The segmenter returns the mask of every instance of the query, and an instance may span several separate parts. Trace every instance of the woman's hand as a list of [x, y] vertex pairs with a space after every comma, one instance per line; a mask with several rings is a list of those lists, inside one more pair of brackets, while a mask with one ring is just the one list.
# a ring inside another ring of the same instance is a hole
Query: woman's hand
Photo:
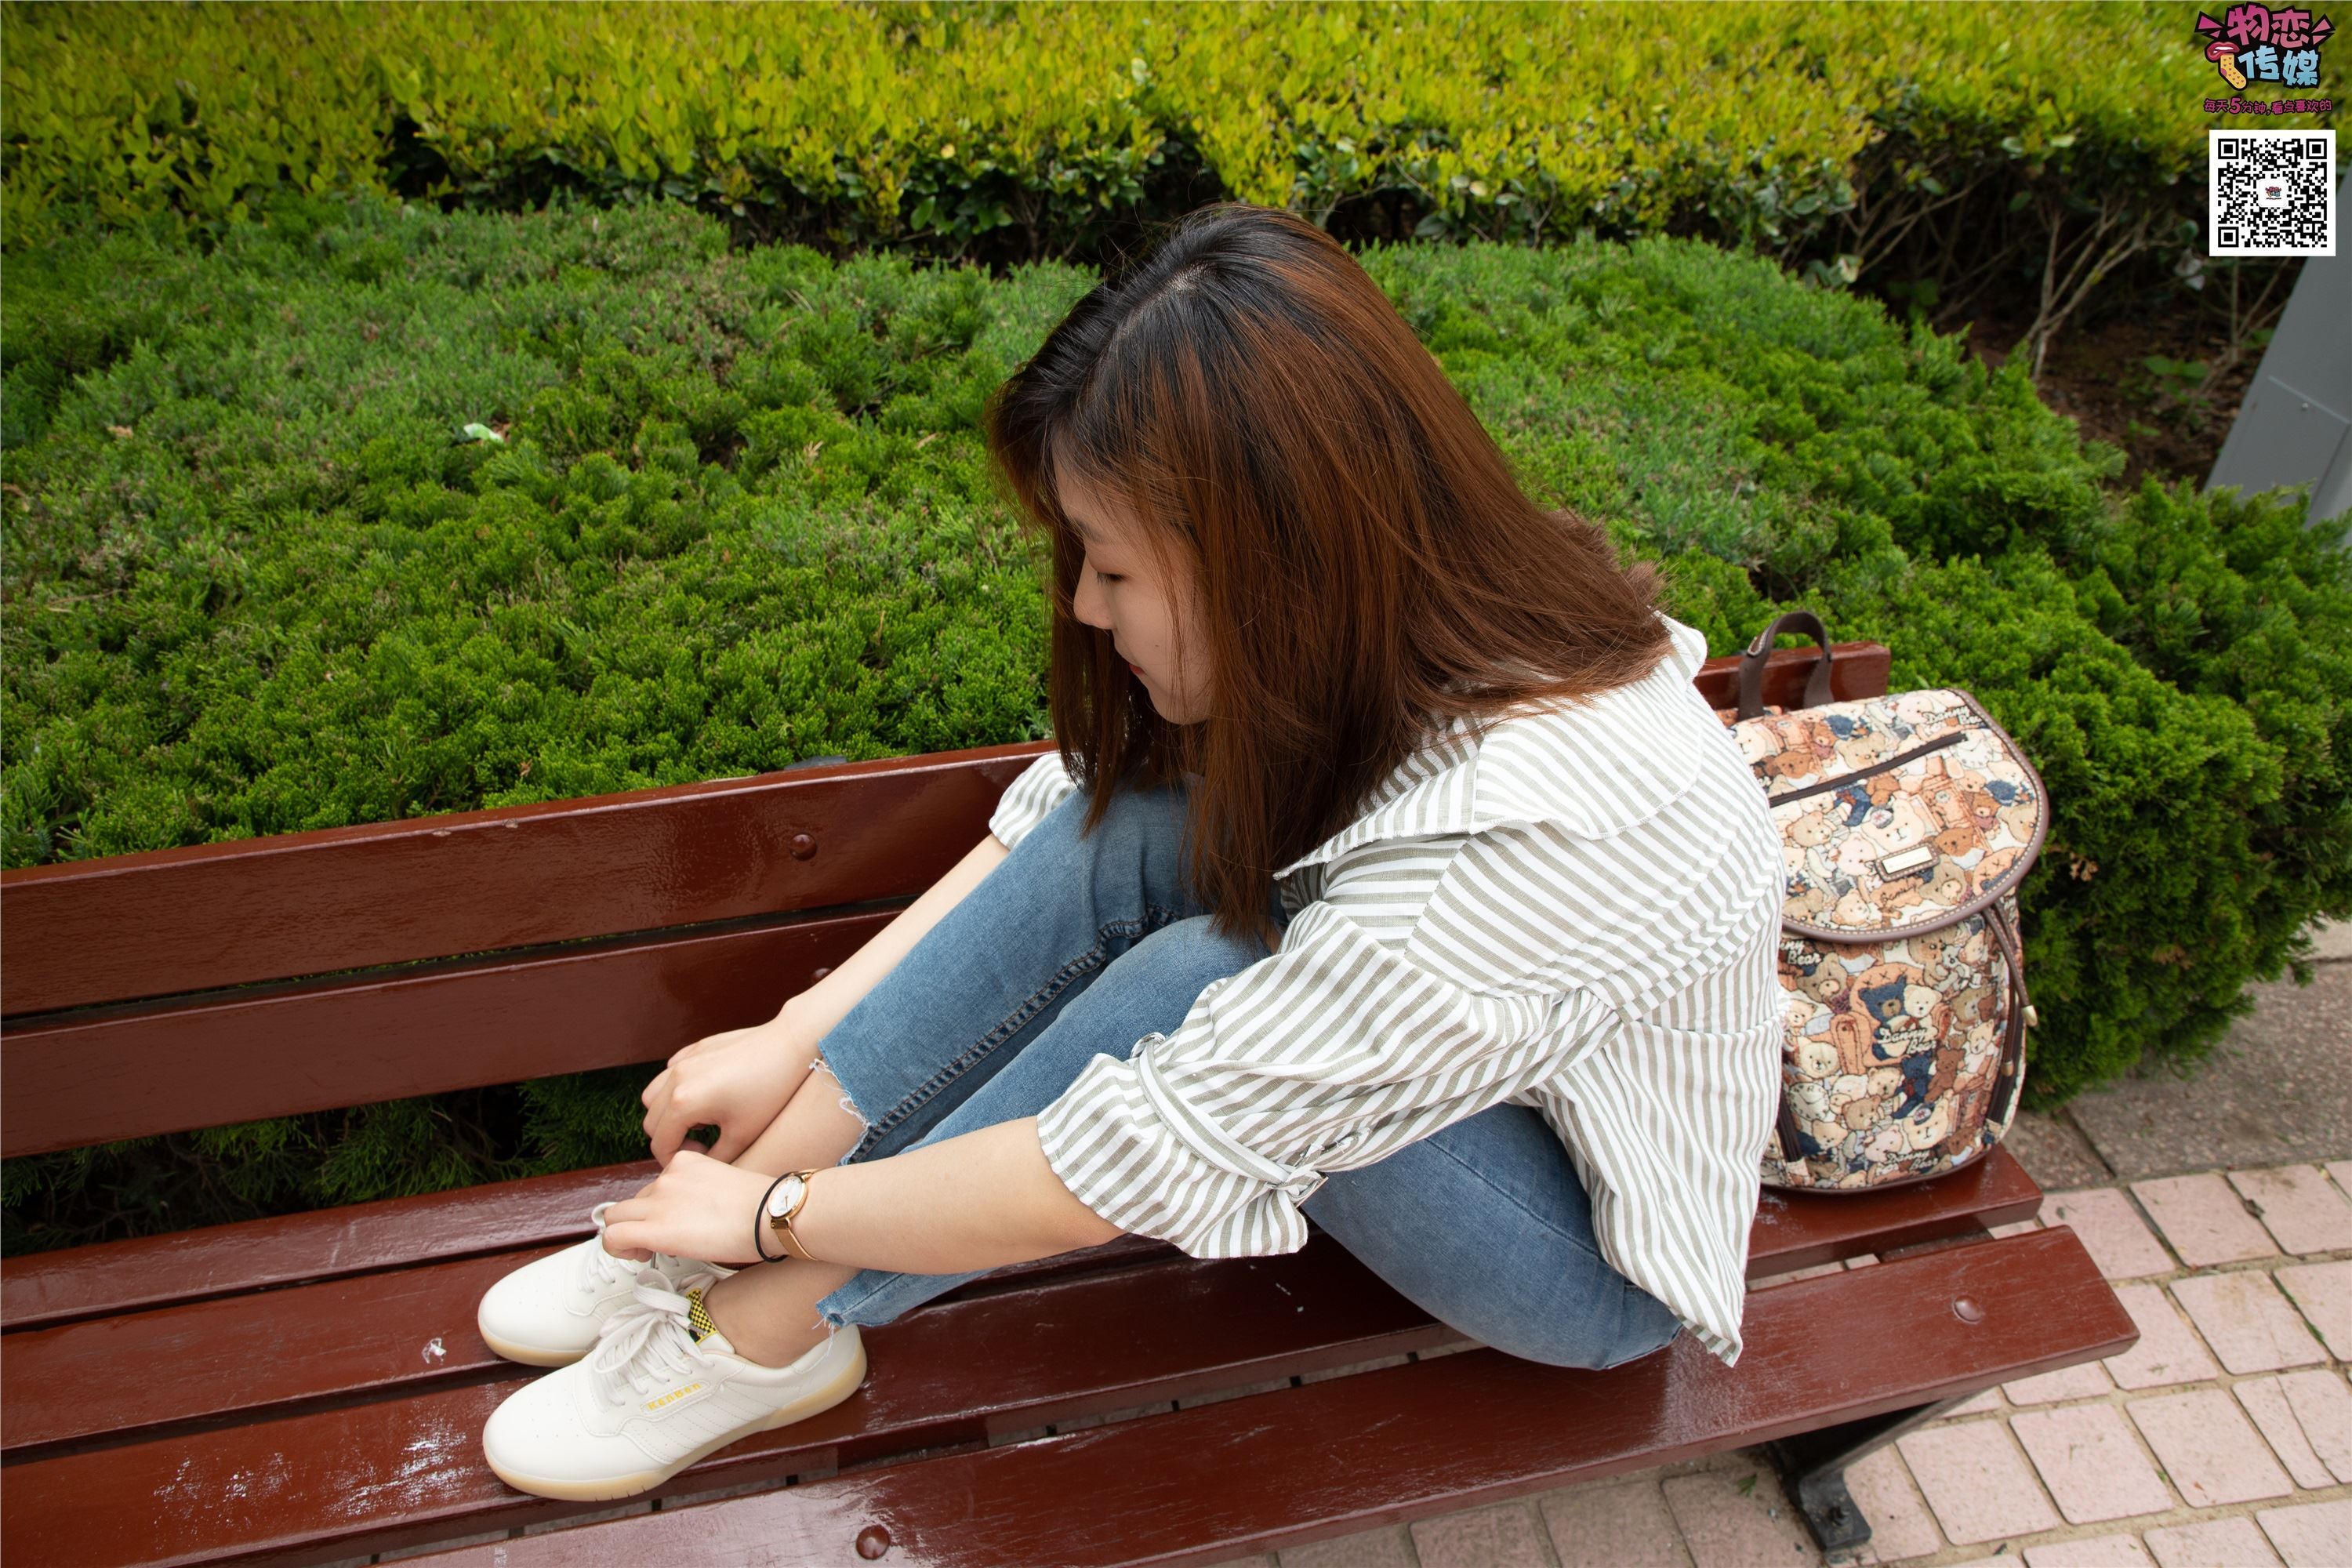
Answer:
[[[754, 1222], [773, 1176], [736, 1167], [688, 1148], [680, 1149], [657, 1177], [631, 1198], [617, 1203], [606, 1211], [603, 1244], [614, 1257], [638, 1261], [648, 1260], [654, 1251], [734, 1267], [761, 1261], [754, 1247]], [[772, 1245], [772, 1258], [789, 1251], [781, 1237]]]
[[[643, 1123], [656, 1160], [667, 1169], [682, 1145], [724, 1163], [732, 1162], [771, 1126], [807, 1072], [812, 1055], [794, 1048], [803, 1044], [795, 1026], [782, 1015], [768, 1023], [714, 1034], [680, 1048], [640, 1095], [648, 1110]], [[710, 1147], [686, 1140], [691, 1127], [717, 1125], [720, 1134]]]

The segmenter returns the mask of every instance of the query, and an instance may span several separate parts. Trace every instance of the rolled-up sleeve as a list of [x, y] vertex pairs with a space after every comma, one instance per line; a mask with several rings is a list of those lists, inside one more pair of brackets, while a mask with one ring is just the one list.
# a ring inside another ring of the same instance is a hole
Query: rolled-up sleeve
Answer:
[[1583, 989], [1554, 993], [1467, 988], [1377, 937], [1327, 900], [1309, 903], [1287, 927], [1282, 950], [1202, 989], [1174, 1035], [1147, 1034], [1126, 1060], [1098, 1052], [1065, 1093], [1038, 1114], [1038, 1136], [1047, 1162], [1075, 1197], [1124, 1231], [1167, 1240], [1192, 1257], [1217, 1258], [1297, 1251], [1308, 1237], [1300, 1205], [1333, 1170], [1360, 1167], [1506, 1099], [1558, 1070], [1562, 1060], [1617, 1020], [1613, 1011]]
[[1018, 846], [1021, 839], [1077, 786], [1066, 770], [1058, 750], [1042, 753], [1004, 789], [988, 824], [989, 831], [1009, 849]]

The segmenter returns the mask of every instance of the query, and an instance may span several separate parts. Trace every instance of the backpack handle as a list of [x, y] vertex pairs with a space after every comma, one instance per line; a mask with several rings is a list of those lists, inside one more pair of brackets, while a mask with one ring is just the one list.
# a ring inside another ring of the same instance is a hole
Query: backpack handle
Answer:
[[1823, 706], [1834, 700], [1832, 689], [1832, 653], [1824, 625], [1813, 611], [1800, 609], [1780, 614], [1744, 650], [1738, 670], [1739, 697], [1734, 721], [1760, 717], [1764, 707], [1761, 700], [1763, 675], [1776, 639], [1785, 627], [1799, 634], [1810, 633], [1821, 646], [1821, 657], [1808, 678], [1801, 707]]

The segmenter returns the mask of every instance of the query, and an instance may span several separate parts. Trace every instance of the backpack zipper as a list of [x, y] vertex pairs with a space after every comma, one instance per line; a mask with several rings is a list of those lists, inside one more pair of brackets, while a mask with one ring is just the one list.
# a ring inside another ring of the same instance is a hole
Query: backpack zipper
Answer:
[[1966, 729], [1958, 729], [1937, 740], [1895, 754], [1870, 766], [1778, 795], [1768, 795], [1768, 805], [1775, 807], [1782, 804], [1829, 790], [1841, 788], [1852, 782], [1895, 768], [1927, 754], [1958, 742], [1971, 732]]

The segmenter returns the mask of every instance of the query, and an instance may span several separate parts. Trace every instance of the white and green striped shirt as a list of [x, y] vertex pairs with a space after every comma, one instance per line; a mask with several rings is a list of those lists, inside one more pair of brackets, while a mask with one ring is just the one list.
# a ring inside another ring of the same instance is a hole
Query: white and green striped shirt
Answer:
[[[1606, 1262], [1664, 1303], [1727, 1365], [1738, 1358], [1747, 1247], [1780, 1088], [1784, 997], [1776, 972], [1783, 876], [1779, 833], [1733, 737], [1692, 683], [1706, 646], [1696, 629], [1665, 616], [1675, 648], [1647, 677], [1576, 705], [1549, 704], [1492, 725], [1482, 745], [1461, 723], [1395, 770], [1355, 822], [1275, 874], [1290, 921], [1276, 952], [1204, 988], [1173, 1035], [1147, 1034], [1127, 1061], [1099, 1053], [1037, 1121], [1045, 1157], [1074, 1194], [1107, 1220], [1205, 1259], [1295, 1251], [1308, 1238], [1299, 1205], [1331, 1171], [1361, 1167], [1500, 1101], [1536, 1107], [1560, 1139], [1593, 1204], [1593, 1227]], [[1050, 751], [1006, 787], [989, 828], [1012, 847], [1076, 785]]]

